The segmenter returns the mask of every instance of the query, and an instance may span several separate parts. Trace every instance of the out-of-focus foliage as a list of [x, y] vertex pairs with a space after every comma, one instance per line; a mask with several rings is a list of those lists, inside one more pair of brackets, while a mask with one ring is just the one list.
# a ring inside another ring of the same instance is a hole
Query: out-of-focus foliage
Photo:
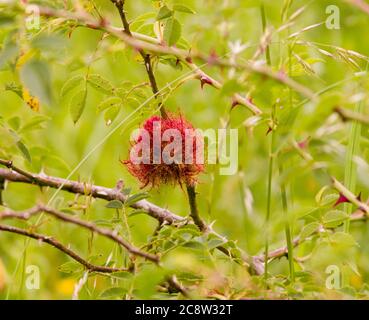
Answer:
[[[286, 214], [283, 209], [280, 185], [286, 185], [289, 224], [294, 235], [306, 240], [294, 250], [295, 282], [291, 281], [287, 257], [283, 256], [270, 262], [267, 291], [262, 276], [251, 275], [236, 261], [214, 250], [221, 240], [200, 233], [196, 227], [189, 225], [178, 229], [166, 225], [153, 237], [157, 221], [126, 206], [107, 205], [106, 201], [60, 192], [50, 205], [116, 230], [139, 247], [153, 241], [152, 251], [161, 254], [162, 268], [140, 260], [136, 274], [90, 274], [78, 297], [84, 299], [145, 298], [158, 299], [177, 298], [178, 294], [167, 290], [164, 284], [165, 276], [173, 274], [197, 298], [364, 298], [368, 297], [369, 261], [369, 229], [366, 221], [352, 222], [349, 233], [344, 232], [342, 224], [348, 217], [343, 205], [333, 206], [339, 194], [331, 187], [330, 175], [344, 182], [347, 166], [346, 155], [351, 137], [351, 122], [343, 122], [334, 110], [337, 106], [354, 110], [360, 104], [362, 113], [369, 114], [367, 62], [369, 53], [369, 16], [344, 1], [292, 1], [274, 0], [264, 2], [268, 27], [274, 30], [270, 45], [271, 69], [288, 75], [317, 94], [316, 101], [310, 101], [284, 85], [241, 70], [205, 65], [203, 70], [225, 84], [221, 91], [206, 85], [202, 90], [198, 79], [179, 78], [190, 70], [171, 55], [154, 55], [153, 61], [159, 89], [171, 84], [162, 97], [168, 110], [183, 113], [197, 128], [239, 128], [239, 171], [231, 176], [221, 176], [217, 166], [208, 166], [197, 187], [199, 211], [204, 219], [229, 240], [227, 247], [238, 246], [252, 256], [264, 253], [270, 137], [273, 130], [276, 159], [272, 177], [271, 216], [269, 235], [270, 251], [286, 245], [285, 230]], [[155, 99], [145, 102], [152, 95], [140, 54], [119, 40], [101, 31], [58, 18], [40, 18], [40, 29], [27, 30], [27, 16], [21, 6], [5, 1], [0, 8], [0, 158], [13, 160], [18, 166], [30, 171], [112, 187], [122, 178], [131, 195], [142, 193], [137, 182], [119, 161], [128, 157], [131, 132], [151, 115], [158, 112]], [[252, 59], [263, 38], [260, 8], [262, 0], [164, 0], [126, 0], [126, 10], [133, 32], [163, 39], [167, 44], [233, 59], [240, 63]], [[55, 249], [15, 235], [0, 233], [0, 298], [33, 299], [70, 299], [75, 285], [85, 275], [83, 268]], [[126, 253], [110, 241], [73, 226], [46, 218], [38, 230], [68, 244], [91, 262], [102, 265], [123, 266], [128, 263]], [[39, 202], [48, 203], [56, 190], [8, 182], [1, 194], [5, 205], [16, 210], [24, 210]], [[70, 11], [85, 10], [97, 18], [102, 17], [114, 26], [121, 27], [118, 11], [111, 2], [103, 0], [55, 1], [41, 0], [28, 2]], [[158, 189], [147, 190], [150, 201], [183, 216], [190, 214], [186, 194], [180, 187], [162, 186]], [[368, 145], [368, 128], [364, 125], [359, 136], [359, 152], [351, 159], [356, 165], [357, 186], [354, 192], [366, 201], [369, 187]], [[232, 95], [236, 92], [249, 97], [263, 112], [263, 116], [254, 116], [244, 106], [238, 105], [231, 110]], [[28, 290], [25, 285], [28, 265], [40, 267], [41, 285], [39, 290]], [[340, 9], [340, 30], [326, 28], [326, 8], [333, 3]], [[339, 284], [337, 288], [326, 287], [332, 265], [339, 269]], [[81, 159], [115, 129], [114, 133], [79, 166]], [[292, 15], [306, 6], [289, 27], [276, 32]], [[35, 224], [37, 217], [27, 222], [11, 222], [25, 228]], [[263, 52], [257, 59], [265, 63]]]

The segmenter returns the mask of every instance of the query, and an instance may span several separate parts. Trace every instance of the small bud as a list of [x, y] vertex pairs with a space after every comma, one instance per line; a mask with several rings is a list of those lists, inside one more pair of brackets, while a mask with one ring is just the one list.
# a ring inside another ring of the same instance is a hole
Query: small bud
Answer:
[[184, 59], [189, 63], [192, 64], [193, 62], [192, 58], [189, 56]]

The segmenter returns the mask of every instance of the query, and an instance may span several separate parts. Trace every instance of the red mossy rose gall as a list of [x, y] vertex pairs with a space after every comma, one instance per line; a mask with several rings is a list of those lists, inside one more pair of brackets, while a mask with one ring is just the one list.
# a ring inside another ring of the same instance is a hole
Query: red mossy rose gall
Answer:
[[180, 114], [168, 114], [165, 118], [158, 116], [153, 116], [146, 120], [139, 129], [137, 137], [132, 142], [129, 159], [121, 162], [127, 167], [129, 172], [141, 182], [143, 188], [147, 186], [157, 187], [163, 184], [195, 185], [198, 179], [198, 175], [204, 171], [204, 157], [203, 138], [201, 134], [194, 129], [193, 125]]

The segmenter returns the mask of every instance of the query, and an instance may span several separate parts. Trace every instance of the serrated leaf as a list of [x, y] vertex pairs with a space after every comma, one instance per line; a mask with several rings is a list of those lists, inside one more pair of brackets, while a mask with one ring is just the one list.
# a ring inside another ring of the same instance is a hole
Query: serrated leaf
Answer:
[[182, 12], [184, 13], [195, 14], [195, 11], [188, 7], [184, 5], [180, 4], [176, 4], [173, 6], [173, 10], [176, 11]]
[[224, 244], [225, 241], [224, 241], [220, 239], [210, 239], [212, 240], [208, 241], [207, 246], [209, 250], [213, 249], [219, 246]]
[[181, 35], [181, 26], [178, 20], [174, 18], [172, 18], [168, 20], [165, 26], [164, 33], [164, 39], [168, 46], [172, 46], [180, 39]]
[[37, 60], [32, 60], [26, 63], [22, 68], [20, 74], [22, 82], [27, 89], [29, 90], [31, 95], [39, 98], [46, 104], [50, 105], [52, 101], [52, 96], [51, 79], [48, 66], [47, 64], [41, 61]]
[[1, 69], [10, 61], [16, 58], [18, 52], [18, 48], [14, 43], [10, 42], [5, 45], [5, 47], [1, 50], [0, 57], [0, 69]]
[[61, 94], [60, 92], [61, 97], [63, 97], [69, 93], [69, 92], [77, 87], [84, 78], [80, 75], [76, 75], [65, 82], [61, 90]]
[[158, 21], [164, 19], [165, 19], [172, 16], [173, 15], [173, 11], [169, 9], [166, 5], [165, 5], [161, 7], [157, 15], [156, 20]]
[[117, 200], [113, 200], [111, 201], [106, 204], [106, 208], [110, 208], [119, 209], [123, 208], [123, 203], [121, 201]]
[[92, 222], [95, 222], [93, 223], [99, 226], [109, 227], [113, 227], [113, 223], [111, 221], [102, 219], [99, 219]]
[[58, 267], [58, 270], [61, 272], [71, 274], [69, 273], [74, 273], [80, 271], [82, 268], [82, 266], [78, 263], [74, 261], [70, 261], [68, 262], [67, 262]]
[[129, 197], [128, 198], [125, 202], [126, 207], [127, 206], [130, 206], [139, 201], [148, 198], [150, 195], [148, 193], [145, 192], [141, 193], [135, 194]]
[[147, 212], [143, 210], [136, 210], [132, 211], [129, 215], [129, 217], [131, 217], [142, 214], [147, 214]]
[[343, 223], [344, 221], [348, 219], [348, 215], [343, 211], [339, 210], [334, 210], [327, 212], [323, 217], [323, 223], [326, 228], [333, 228], [337, 227]]
[[31, 156], [28, 149], [23, 143], [22, 141], [18, 141], [17, 144], [18, 149], [20, 150], [23, 156], [27, 161], [31, 163], [32, 161]]
[[300, 239], [302, 240], [310, 236], [316, 232], [319, 229], [320, 225], [318, 222], [313, 222], [308, 224], [302, 229], [302, 230], [300, 234]]
[[104, 78], [100, 75], [96, 74], [93, 74], [88, 76], [87, 81], [92, 87], [101, 92], [105, 94], [112, 94], [114, 91], [114, 87], [110, 82], [110, 81]]
[[194, 236], [200, 236], [201, 234], [201, 233], [196, 225], [190, 225], [190, 224], [183, 227], [182, 227], [175, 232], [175, 234], [180, 233], [178, 234], [184, 233], [188, 233]]
[[44, 116], [37, 116], [35, 117], [34, 117], [23, 125], [20, 129], [20, 133], [33, 130], [41, 129], [41, 127], [40, 125], [49, 119], [50, 118], [48, 118]]
[[348, 247], [358, 246], [358, 244], [355, 240], [352, 235], [344, 232], [335, 232], [330, 238], [330, 243], [334, 244], [335, 245], [339, 245], [343, 246]]
[[112, 123], [118, 115], [120, 110], [120, 106], [116, 105], [112, 107], [111, 107], [105, 112], [104, 117], [105, 122], [107, 126], [111, 125]]
[[110, 276], [114, 278], [121, 279], [126, 279], [131, 277], [132, 275], [132, 274], [126, 271], [121, 271], [119, 272], [110, 273], [112, 274]]
[[97, 110], [99, 112], [103, 111], [109, 108], [122, 103], [122, 100], [118, 97], [110, 97], [104, 100], [98, 105]]
[[76, 124], [82, 115], [85, 108], [87, 95], [87, 91], [86, 90], [82, 90], [73, 95], [73, 96], [70, 102], [70, 106], [69, 108], [70, 114], [74, 123]]
[[20, 127], [20, 118], [16, 116], [11, 118], [7, 121], [10, 126], [11, 126], [13, 130], [18, 131], [18, 130]]

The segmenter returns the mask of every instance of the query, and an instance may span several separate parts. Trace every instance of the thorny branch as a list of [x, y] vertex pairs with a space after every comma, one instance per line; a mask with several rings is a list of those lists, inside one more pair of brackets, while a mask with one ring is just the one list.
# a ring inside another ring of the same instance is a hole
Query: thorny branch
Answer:
[[[233, 68], [258, 74], [267, 78], [274, 80], [292, 88], [293, 90], [310, 99], [315, 99], [315, 95], [311, 90], [290, 78], [284, 73], [272, 71], [269, 67], [255, 63], [234, 63], [222, 58], [207, 55], [193, 49], [189, 51], [167, 46], [161, 43], [154, 43], [148, 39], [149, 37], [143, 35], [140, 39], [135, 37], [135, 34], [132, 33], [133, 37], [127, 34], [120, 29], [110, 25], [106, 20], [102, 19], [98, 20], [87, 13], [82, 11], [74, 12], [70, 12], [66, 10], [56, 10], [51, 8], [39, 6], [39, 10], [41, 15], [48, 17], [57, 17], [62, 19], [75, 21], [80, 24], [90, 28], [102, 30], [121, 40], [126, 44], [137, 50], [145, 50], [153, 53], [165, 55], [171, 55], [185, 63], [190, 63], [191, 68], [196, 68], [192, 60], [198, 59], [210, 65], [222, 67]], [[236, 101], [248, 107], [254, 114], [259, 114], [262, 112], [248, 100], [236, 94]], [[203, 81], [216, 87], [222, 85], [218, 82], [213, 82], [211, 77], [206, 77]]]

